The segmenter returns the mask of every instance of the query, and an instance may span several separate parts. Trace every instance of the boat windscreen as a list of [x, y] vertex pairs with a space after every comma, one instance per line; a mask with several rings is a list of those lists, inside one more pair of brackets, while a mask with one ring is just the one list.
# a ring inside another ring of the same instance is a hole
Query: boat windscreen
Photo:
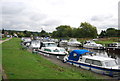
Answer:
[[105, 62], [106, 67], [110, 67], [118, 65], [117, 64], [115, 60], [113, 60]]
[[60, 52], [65, 52], [65, 49], [60, 49]]
[[47, 47], [56, 47], [58, 46], [54, 43], [49, 43], [44, 45]]

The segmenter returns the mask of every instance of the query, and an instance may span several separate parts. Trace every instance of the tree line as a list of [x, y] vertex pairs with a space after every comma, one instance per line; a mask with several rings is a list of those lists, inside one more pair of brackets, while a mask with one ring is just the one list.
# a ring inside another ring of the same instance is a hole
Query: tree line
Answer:
[[20, 31], [10, 30], [6, 30], [2, 29], [2, 34], [6, 34], [13, 35], [15, 32], [18, 36], [19, 37], [27, 37], [34, 36], [47, 37], [49, 36], [55, 38], [68, 38], [66, 37], [70, 38], [68, 37], [77, 38], [96, 38], [97, 36], [102, 37], [120, 37], [120, 30], [118, 30], [114, 28], [109, 28], [105, 30], [102, 30], [100, 34], [98, 36], [97, 29], [97, 28], [89, 23], [87, 22], [82, 22], [78, 28], [72, 27], [68, 25], [61, 25], [57, 27], [56, 26], [56, 31], [54, 31], [51, 33], [46, 32], [45, 30], [41, 30], [40, 32], [35, 32], [24, 30], [26, 31]]
[[24, 30], [26, 31], [22, 31], [10, 30], [6, 30], [2, 29], [2, 34], [6, 35], [4, 36], [8, 35], [12, 35], [17, 34], [19, 38], [20, 37], [29, 37], [34, 36], [34, 37], [38, 36], [42, 37], [49, 36], [49, 32], [48, 34], [45, 30], [43, 30], [40, 32], [35, 32]]
[[96, 38], [97, 36], [97, 30], [95, 26], [93, 26], [90, 24], [86, 22], [83, 23], [82, 22], [78, 28], [73, 28], [67, 25], [62, 25], [57, 27], [56, 30], [57, 31], [53, 31], [52, 36], [53, 37], [68, 37], [81, 38], [86, 38], [87, 37], [92, 38]]
[[114, 28], [109, 28], [105, 30], [102, 30], [99, 36], [99, 37], [103, 38], [104, 37], [120, 37], [120, 30], [118, 30]]

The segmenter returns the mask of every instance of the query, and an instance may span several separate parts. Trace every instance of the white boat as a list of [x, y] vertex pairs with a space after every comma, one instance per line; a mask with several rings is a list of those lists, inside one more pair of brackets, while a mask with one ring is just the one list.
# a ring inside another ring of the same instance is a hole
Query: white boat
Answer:
[[81, 46], [82, 44], [75, 39], [73, 37], [72, 40], [71, 38], [67, 44], [69, 46]]
[[106, 47], [107, 51], [115, 53], [118, 53], [119, 55], [120, 51], [120, 43], [113, 43], [109, 44], [107, 48]]
[[102, 45], [100, 44], [97, 44], [93, 41], [86, 41], [83, 45], [84, 48], [97, 49], [104, 49], [106, 48]]
[[41, 54], [50, 55], [60, 56], [64, 56], [69, 53], [63, 48], [59, 47], [56, 46], [58, 45], [54, 42], [41, 42], [40, 48], [38, 49], [34, 49], [33, 52], [37, 52]]
[[59, 43], [60, 46], [65, 45], [67, 45], [67, 42], [69, 41], [65, 40], [61, 40]]
[[23, 40], [23, 42], [31, 42], [31, 38], [23, 38], [20, 40]]
[[40, 42], [41, 44], [40, 40], [34, 40], [32, 41], [31, 42], [31, 43], [29, 47], [30, 48], [35, 49], [39, 49], [40, 47]]
[[25, 47], [29, 47], [31, 43], [32, 39], [31, 41], [31, 38], [21, 38], [22, 42], [21, 44]]
[[118, 65], [115, 59], [107, 57], [103, 57], [92, 55], [92, 52], [91, 52], [87, 50], [73, 50], [70, 54], [65, 56], [63, 61], [68, 63], [79, 67], [87, 70], [91, 70], [91, 71], [105, 75], [114, 76], [120, 76], [120, 65]]
[[116, 43], [118, 42], [114, 43], [108, 44], [108, 47], [113, 47], [120, 48], [120, 43]]

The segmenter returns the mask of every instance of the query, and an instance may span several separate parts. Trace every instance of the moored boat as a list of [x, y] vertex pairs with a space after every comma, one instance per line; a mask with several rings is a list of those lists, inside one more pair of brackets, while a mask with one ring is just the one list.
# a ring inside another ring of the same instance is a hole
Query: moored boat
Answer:
[[67, 44], [68, 41], [66, 40], [61, 40], [59, 43], [60, 46], [68, 45]]
[[76, 40], [78, 39], [71, 38], [67, 44], [69, 46], [82, 46], [82, 44], [81, 43]]
[[70, 54], [65, 56], [63, 60], [63, 61], [68, 63], [71, 64], [76, 65], [74, 66], [79, 66], [79, 67], [87, 70], [91, 70], [91, 71], [105, 75], [114, 76], [120, 76], [120, 66], [117, 64], [115, 59], [107, 57], [103, 57], [92, 55], [93, 53], [87, 50], [72, 50], [74, 51], [70, 52]]
[[31, 43], [29, 47], [30, 48], [35, 49], [39, 49], [40, 47], [40, 42], [41, 44], [40, 40], [34, 40], [32, 41], [31, 42]]
[[120, 53], [120, 43], [111, 43], [111, 45], [110, 43], [106, 49], [107, 49], [107, 51], [111, 52]]
[[58, 48], [55, 42], [41, 42], [40, 48], [38, 49], [34, 49], [33, 52], [37, 52], [41, 54], [51, 55], [60, 56], [64, 56], [69, 53], [63, 48], [59, 47]]
[[87, 48], [100, 50], [104, 50], [105, 48], [103, 45], [99, 44], [97, 44], [93, 41], [86, 41], [83, 45], [84, 48]]
[[21, 38], [22, 42], [21, 45], [23, 45], [25, 47], [29, 47], [31, 43], [32, 39], [31, 41], [31, 38]]

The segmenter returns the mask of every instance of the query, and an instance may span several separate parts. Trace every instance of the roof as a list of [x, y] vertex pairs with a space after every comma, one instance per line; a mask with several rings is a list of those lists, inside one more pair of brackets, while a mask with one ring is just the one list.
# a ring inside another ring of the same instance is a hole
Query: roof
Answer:
[[115, 59], [108, 57], [96, 56], [83, 56], [83, 58], [93, 59], [93, 60], [106, 61], [111, 60], [115, 60]]
[[70, 59], [68, 60], [71, 60], [78, 61], [80, 56], [85, 53], [89, 52], [91, 51], [85, 50], [72, 50], [74, 51], [70, 52], [70, 54], [68, 58]]
[[82, 54], [86, 53], [87, 52], [91, 52], [87, 50], [74, 50], [70, 53]]
[[44, 47], [47, 49], [53, 49], [51, 50], [59, 49], [63, 49], [65, 48], [57, 47]]
[[54, 42], [41, 42], [44, 43], [56, 43]]

